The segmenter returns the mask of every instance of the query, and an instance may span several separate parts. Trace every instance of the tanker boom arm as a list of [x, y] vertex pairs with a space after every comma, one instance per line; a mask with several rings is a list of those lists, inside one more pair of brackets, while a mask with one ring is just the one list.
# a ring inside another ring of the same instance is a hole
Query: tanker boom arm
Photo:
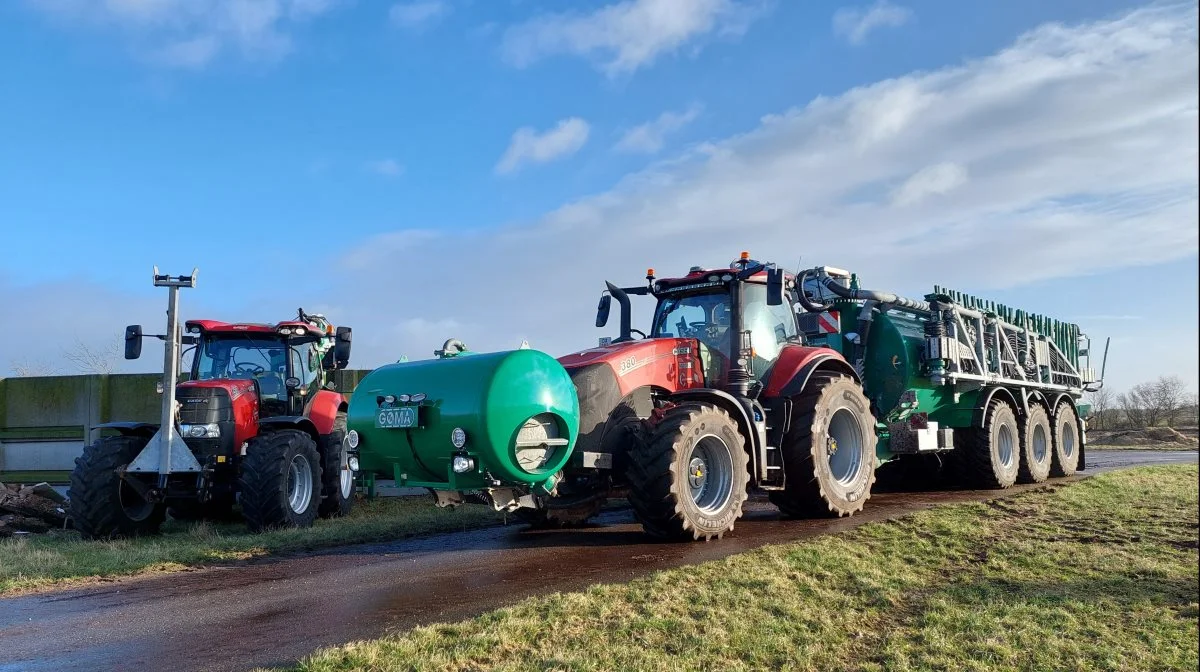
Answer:
[[[857, 277], [841, 271], [829, 272], [823, 267], [802, 272], [797, 277], [802, 288], [808, 279], [817, 290], [827, 290], [835, 299], [826, 304], [801, 294], [801, 303], [812, 313], [853, 306], [866, 313], [895, 311], [907, 314], [923, 325], [925, 338], [923, 355], [926, 363], [925, 374], [934, 386], [949, 384], [965, 391], [988, 385], [1013, 386], [1033, 390], [1080, 395], [1100, 380], [1091, 366], [1087, 339], [1078, 326], [936, 286], [923, 300], [910, 299], [893, 293], [857, 288]], [[870, 320], [870, 314], [859, 318]]]

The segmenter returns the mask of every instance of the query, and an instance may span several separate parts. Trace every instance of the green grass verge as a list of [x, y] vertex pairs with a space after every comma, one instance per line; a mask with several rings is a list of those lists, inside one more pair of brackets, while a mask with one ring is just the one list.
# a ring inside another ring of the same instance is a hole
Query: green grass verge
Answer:
[[160, 536], [112, 541], [82, 541], [73, 530], [0, 540], [0, 595], [103, 578], [186, 569], [191, 567], [236, 561], [274, 554], [306, 551], [350, 543], [384, 541], [419, 534], [476, 528], [501, 522], [502, 516], [483, 506], [462, 506], [452, 510], [435, 508], [430, 498], [382, 498], [371, 501], [359, 500], [348, 518], [317, 521], [311, 529], [280, 530], [251, 535], [241, 523], [222, 524], [167, 521]]
[[303, 661], [297, 669], [318, 672], [352, 670], [1196, 670], [1198, 665], [1197, 466], [1167, 466], [1121, 471], [990, 502], [944, 506], [896, 520], [865, 525], [845, 534], [769, 547], [696, 566], [660, 572], [628, 584], [594, 586], [582, 592], [546, 595], [460, 623], [427, 626], [407, 633], [326, 650]]

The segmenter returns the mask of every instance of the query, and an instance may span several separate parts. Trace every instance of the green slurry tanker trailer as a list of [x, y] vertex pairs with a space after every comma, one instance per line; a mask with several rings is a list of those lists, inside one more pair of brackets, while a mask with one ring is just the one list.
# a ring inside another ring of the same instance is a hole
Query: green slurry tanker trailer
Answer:
[[[431, 360], [388, 365], [367, 374], [349, 403], [347, 444], [365, 471], [395, 478], [399, 485], [431, 488], [441, 506], [473, 501], [507, 510], [539, 526], [577, 525], [595, 515], [608, 497], [623, 492], [645, 531], [657, 537], [708, 540], [733, 529], [751, 487], [766, 491], [771, 501], [787, 516], [844, 516], [860, 512], [871, 493], [877, 467], [887, 462], [940, 453], [976, 485], [997, 488], [1071, 474], [1084, 466], [1086, 404], [1079, 403], [1083, 393], [1102, 384], [1088, 364], [1087, 338], [1078, 327], [938, 288], [920, 300], [860, 288], [856, 276], [827, 266], [792, 274], [743, 254], [727, 268], [693, 268], [681, 278], [658, 278], [649, 270], [644, 285], [622, 288], [609, 283], [599, 303], [596, 326], [606, 326], [613, 300], [621, 307], [619, 337], [557, 359], [534, 349], [475, 354], [453, 338]], [[630, 295], [652, 297], [657, 304], [648, 333], [632, 328]]]

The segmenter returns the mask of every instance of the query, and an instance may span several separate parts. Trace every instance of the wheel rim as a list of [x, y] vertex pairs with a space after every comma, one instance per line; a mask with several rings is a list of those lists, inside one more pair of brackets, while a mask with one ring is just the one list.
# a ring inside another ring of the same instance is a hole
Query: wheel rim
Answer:
[[1075, 428], [1070, 424], [1064, 427], [1062, 442], [1062, 451], [1065, 457], [1070, 457], [1074, 454], [1075, 436]]
[[863, 462], [862, 454], [864, 442], [860, 423], [854, 413], [847, 409], [839, 409], [833, 416], [829, 424], [826, 450], [830, 472], [834, 479], [841, 484], [853, 483], [859, 475]]
[[288, 498], [289, 506], [293, 512], [300, 514], [306, 511], [310, 503], [313, 491], [313, 482], [310, 462], [305, 456], [300, 454], [294, 456], [289, 464], [288, 485]]
[[1041, 463], [1045, 461], [1048, 455], [1048, 444], [1046, 432], [1043, 425], [1039, 424], [1034, 428], [1033, 437], [1033, 455], [1036, 462]]
[[732, 478], [733, 466], [731, 453], [724, 441], [715, 435], [708, 434], [702, 437], [695, 443], [689, 457], [687, 478], [690, 496], [697, 507], [704, 513], [713, 513], [724, 508], [732, 494]]
[[352, 495], [354, 484], [354, 475], [349, 466], [349, 453], [344, 447], [341, 452], [340, 469], [340, 492], [343, 499], [349, 499]]
[[135, 522], [141, 522], [150, 517], [154, 510], [155, 504], [144, 499], [122, 480], [119, 486], [118, 498], [123, 511], [128, 519]]
[[1014, 459], [1014, 433], [1012, 427], [1007, 423], [1000, 426], [998, 430], [997, 452], [1001, 464], [1006, 467], [1011, 467]]

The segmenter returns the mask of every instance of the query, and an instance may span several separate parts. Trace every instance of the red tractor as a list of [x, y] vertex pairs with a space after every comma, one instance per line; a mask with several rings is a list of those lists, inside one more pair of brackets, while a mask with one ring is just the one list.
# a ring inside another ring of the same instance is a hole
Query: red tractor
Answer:
[[[694, 268], [683, 278], [656, 278], [651, 269], [645, 286], [620, 288], [610, 283], [598, 307], [597, 327], [606, 325], [613, 297], [621, 306], [619, 337], [595, 348], [559, 358], [575, 383], [580, 403], [579, 436], [574, 455], [555, 494], [517, 512], [536, 524], [558, 526], [582, 523], [597, 512], [610, 493], [623, 489], [645, 531], [666, 538], [707, 539], [721, 537], [740, 518], [750, 485], [766, 491], [772, 501], [788, 516], [849, 515], [861, 510], [875, 480], [877, 438], [871, 408], [855, 369], [834, 349], [806, 345], [794, 307], [802, 298], [795, 278], [778, 267], [754, 261], [745, 253], [728, 268]], [[631, 328], [630, 294], [658, 300], [649, 334]]]
[[[89, 444], [76, 462], [68, 495], [74, 526], [86, 540], [155, 534], [169, 509], [174, 518], [229, 518], [237, 502], [250, 530], [310, 526], [317, 516], [332, 517], [348, 514], [353, 501], [355, 457], [344, 444], [346, 399], [332, 387], [328, 373], [348, 365], [352, 329], [332, 326], [323, 316], [298, 311], [297, 319], [271, 324], [234, 324], [209, 320], [189, 320], [182, 336], [177, 320], [178, 288], [194, 286], [196, 276], [159, 276], [154, 268], [155, 285], [169, 287], [168, 334], [156, 337], [165, 341], [162, 423], [114, 422], [96, 426], [116, 433]], [[139, 324], [126, 329], [126, 359], [139, 358], [143, 334]], [[177, 386], [181, 346], [190, 346], [190, 371]]]

